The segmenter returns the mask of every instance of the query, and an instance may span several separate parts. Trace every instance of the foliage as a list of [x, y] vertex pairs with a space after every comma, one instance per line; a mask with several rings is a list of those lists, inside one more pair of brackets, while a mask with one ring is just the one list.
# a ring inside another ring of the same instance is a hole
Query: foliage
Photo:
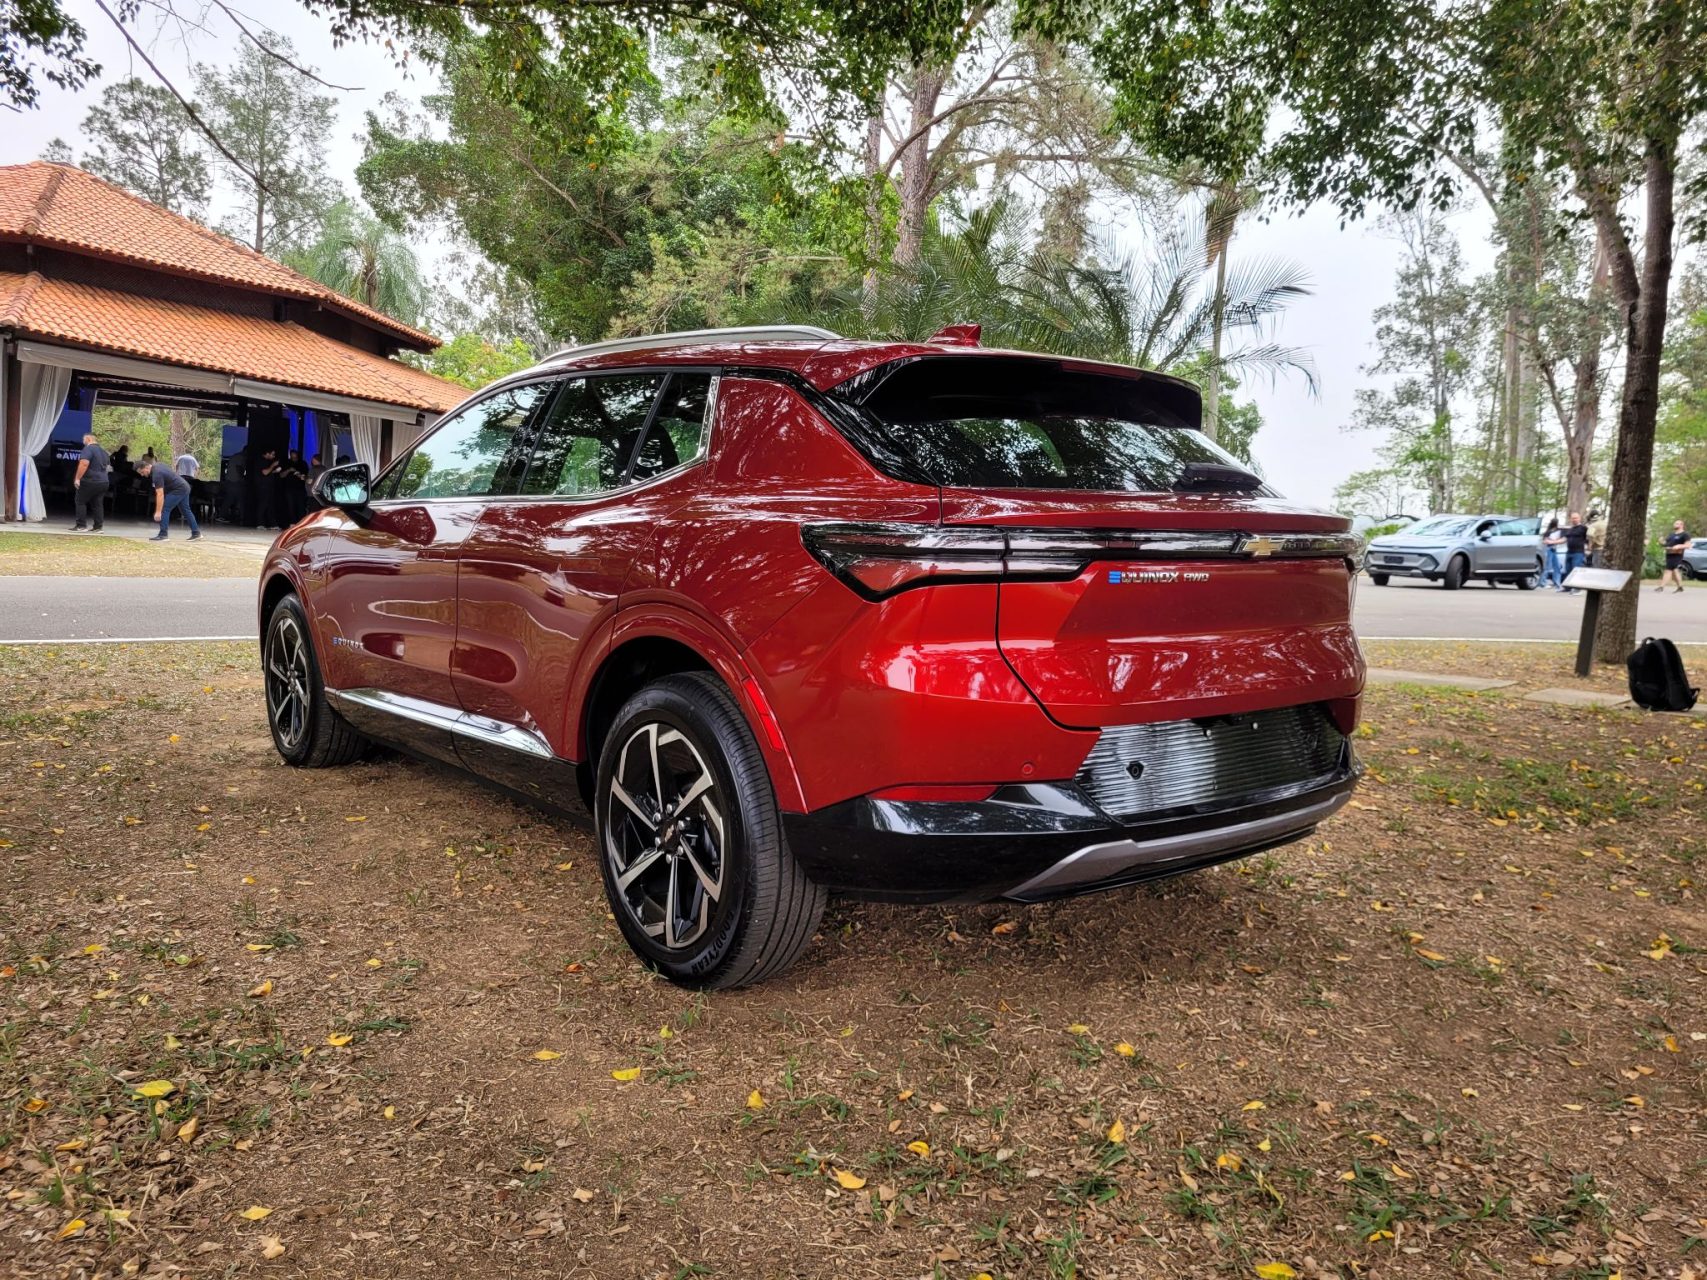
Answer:
[[475, 57], [460, 52], [447, 60], [442, 91], [425, 99], [427, 118], [413, 120], [394, 107], [388, 118], [369, 116], [366, 151], [357, 176], [371, 204], [394, 225], [444, 224], [464, 232], [493, 264], [535, 287], [539, 325], [551, 340], [592, 340], [622, 330], [777, 319], [786, 311], [809, 312], [826, 287], [847, 275], [846, 257], [858, 240], [857, 192], [825, 175], [805, 146], [782, 142], [779, 119], [721, 115], [654, 82], [648, 67], [637, 67], [622, 110], [601, 121], [599, 159], [586, 160], [587, 139], [567, 137], [516, 102], [492, 99]]
[[82, 167], [164, 208], [192, 218], [201, 219], [208, 199], [211, 178], [200, 135], [186, 110], [168, 90], [133, 76], [105, 87], [99, 102], [84, 115], [80, 133], [94, 146], [82, 154]]
[[334, 99], [317, 91], [314, 81], [294, 66], [294, 52], [288, 40], [276, 35], [261, 35], [256, 42], [243, 42], [236, 62], [224, 71], [204, 65], [196, 69], [201, 113], [231, 158], [221, 157], [220, 164], [238, 190], [241, 216], [224, 229], [235, 238], [246, 241], [256, 250], [276, 255], [303, 242], [338, 196], [336, 184], [327, 174], [324, 141], [335, 122]]
[[346, 198], [333, 205], [321, 221], [314, 239], [303, 247], [282, 255], [286, 264], [337, 291], [408, 324], [418, 324], [424, 304], [425, 286], [417, 259], [406, 239]]
[[76, 89], [100, 72], [99, 66], [84, 53], [86, 32], [79, 22], [66, 12], [59, 0], [9, 0], [0, 11], [0, 100], [16, 109], [33, 108], [39, 101], [38, 75], [57, 86]]
[[475, 390], [499, 378], [527, 367], [536, 362], [535, 354], [517, 337], [497, 345], [478, 333], [466, 332], [458, 335], [431, 352], [411, 359], [420, 367]]
[[1666, 356], [1667, 378], [1663, 394], [1655, 472], [1655, 497], [1649, 527], [1650, 537], [1669, 530], [1672, 521], [1681, 517], [1695, 536], [1707, 536], [1707, 270], [1699, 266], [1684, 281], [1679, 291], [1679, 314], [1669, 337]]

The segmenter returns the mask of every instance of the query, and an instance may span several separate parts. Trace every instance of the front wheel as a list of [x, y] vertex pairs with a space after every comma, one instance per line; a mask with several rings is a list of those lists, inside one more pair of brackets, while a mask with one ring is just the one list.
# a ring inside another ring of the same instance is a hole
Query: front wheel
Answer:
[[787, 968], [807, 946], [822, 915], [827, 895], [798, 866], [786, 844], [769, 776], [754, 738], [727, 688], [707, 672], [664, 676], [633, 695], [621, 710], [601, 749], [595, 795], [595, 819], [607, 898], [624, 937], [643, 961], [675, 983], [698, 989], [723, 989], [754, 983]]
[[314, 768], [342, 765], [361, 757], [369, 742], [342, 718], [328, 703], [303, 606], [295, 595], [284, 596], [268, 618], [263, 652], [264, 684], [269, 725], [277, 753], [291, 766]]
[[1372, 573], [1369, 575], [1372, 582], [1375, 586], [1382, 587], [1387, 586], [1390, 580], [1390, 575], [1383, 573]]
[[1533, 591], [1540, 585], [1541, 577], [1541, 570], [1539, 564], [1534, 572], [1514, 580], [1520, 590], [1527, 591]]
[[1443, 580], [1443, 585], [1446, 590], [1453, 591], [1460, 589], [1464, 584], [1468, 575], [1468, 562], [1461, 556], [1455, 556], [1450, 560], [1445, 572]]

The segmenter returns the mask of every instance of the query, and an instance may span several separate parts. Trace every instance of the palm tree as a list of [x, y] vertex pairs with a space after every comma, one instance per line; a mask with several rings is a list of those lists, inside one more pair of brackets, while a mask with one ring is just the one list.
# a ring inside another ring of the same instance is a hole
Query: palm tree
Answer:
[[1212, 228], [1203, 210], [1159, 235], [1150, 254], [1118, 253], [1105, 243], [1089, 261], [1064, 261], [1025, 249], [1020, 216], [999, 201], [971, 214], [957, 230], [929, 229], [917, 264], [880, 278], [874, 305], [862, 312], [859, 297], [843, 298], [839, 319], [851, 332], [904, 340], [921, 340], [948, 323], [981, 323], [986, 344], [1129, 364], [1218, 383], [1223, 375], [1302, 373], [1314, 391], [1316, 370], [1307, 352], [1273, 342], [1267, 336], [1273, 322], [1291, 302], [1309, 293], [1309, 278], [1299, 265], [1276, 257], [1230, 262], [1224, 240], [1211, 256]]
[[405, 239], [347, 199], [338, 201], [327, 211], [316, 240], [303, 248], [286, 254], [284, 259], [289, 266], [341, 293], [405, 323], [417, 324], [424, 306], [425, 286], [417, 259]]

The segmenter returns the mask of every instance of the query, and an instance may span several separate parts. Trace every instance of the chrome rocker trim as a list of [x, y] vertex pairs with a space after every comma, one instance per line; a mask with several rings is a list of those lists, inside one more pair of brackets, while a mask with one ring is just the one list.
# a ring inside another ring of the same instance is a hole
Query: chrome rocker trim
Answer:
[[348, 713], [362, 709], [375, 711], [480, 743], [547, 760], [555, 757], [547, 740], [533, 730], [421, 699], [373, 688], [341, 689], [326, 688], [326, 695], [336, 708], [348, 718], [356, 719]]

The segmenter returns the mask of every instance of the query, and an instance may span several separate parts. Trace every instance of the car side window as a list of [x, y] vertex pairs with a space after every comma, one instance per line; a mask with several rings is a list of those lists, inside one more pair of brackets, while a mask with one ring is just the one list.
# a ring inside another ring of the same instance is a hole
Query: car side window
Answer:
[[700, 373], [673, 373], [669, 378], [650, 429], [635, 461], [632, 481], [643, 481], [692, 461], [704, 453], [712, 407], [712, 375]]
[[631, 460], [643, 434], [664, 376], [659, 374], [619, 375], [577, 377], [564, 381], [536, 431], [527, 470], [519, 492], [525, 495], [583, 496], [612, 491], [626, 483]]
[[1523, 537], [1528, 536], [1539, 536], [1539, 521], [1534, 519], [1519, 518], [1502, 522], [1495, 530], [1496, 534], [1503, 536]]
[[378, 500], [489, 496], [505, 487], [506, 481], [500, 470], [520, 429], [542, 402], [551, 385], [541, 382], [510, 388], [484, 399], [441, 422], [383, 477], [374, 495]]

